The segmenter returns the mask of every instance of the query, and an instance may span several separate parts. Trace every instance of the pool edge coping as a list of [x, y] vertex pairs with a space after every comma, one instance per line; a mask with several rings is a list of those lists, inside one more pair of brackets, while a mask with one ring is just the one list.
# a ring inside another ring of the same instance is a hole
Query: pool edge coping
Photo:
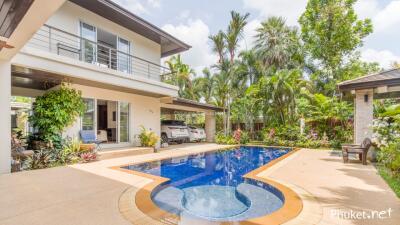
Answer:
[[[135, 201], [132, 201], [133, 193], [128, 190], [134, 188], [129, 188], [120, 196], [119, 203], [119, 209], [124, 218], [133, 224], [137, 222], [136, 212], [134, 210], [138, 209], [144, 214], [148, 216], [152, 219], [160, 223], [165, 223], [169, 224], [173, 223], [177, 224], [180, 220], [180, 216], [171, 213], [161, 209], [152, 200], [152, 193], [154, 189], [163, 183], [168, 181], [170, 179], [141, 172], [122, 168], [122, 167], [133, 164], [126, 164], [122, 165], [109, 167], [111, 169], [143, 177], [152, 180], [151, 182], [145, 185], [134, 193]], [[245, 178], [261, 182], [272, 186], [280, 191], [284, 197], [285, 202], [281, 208], [274, 212], [263, 216], [241, 221], [221, 221], [215, 223], [222, 224], [232, 224], [232, 223], [244, 225], [280, 224], [287, 222], [297, 217], [301, 212], [303, 208], [303, 204], [302, 200], [298, 194], [290, 188], [274, 180], [258, 176], [257, 175], [266, 170], [272, 167], [279, 162], [300, 151], [300, 148], [291, 148], [292, 150], [286, 154], [278, 158], [271, 161], [267, 164], [257, 168], [242, 176]], [[213, 151], [230, 149], [241, 145], [237, 145], [235, 146], [224, 146], [217, 149], [212, 149], [202, 152], [203, 153]], [[249, 147], [267, 147], [269, 146], [253, 145], [243, 145]], [[181, 157], [190, 155], [194, 153], [188, 153], [187, 155], [175, 156], [176, 157]], [[154, 160], [148, 160], [147, 162], [157, 161], [163, 159], [156, 159]], [[138, 162], [138, 164], [144, 163], [146, 162]], [[172, 157], [167, 157], [164, 159], [171, 158]]]

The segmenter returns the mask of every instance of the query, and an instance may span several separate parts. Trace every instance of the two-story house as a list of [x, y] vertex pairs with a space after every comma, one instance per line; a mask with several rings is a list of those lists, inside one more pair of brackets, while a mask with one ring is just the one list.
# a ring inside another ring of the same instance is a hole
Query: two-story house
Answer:
[[[25, 0], [21, 1], [4, 1], [0, 12], [0, 22], [14, 21], [15, 27], [8, 33], [2, 33], [2, 26], [0, 30], [2, 49], [0, 53], [0, 70], [3, 74], [0, 87], [2, 95], [1, 102], [6, 109], [0, 112], [9, 114], [1, 116], [2, 125], [0, 136], [5, 143], [10, 141], [10, 125], [9, 103], [4, 98], [10, 99], [10, 95], [34, 97], [41, 95], [47, 91], [57, 87], [64, 81], [71, 83], [74, 88], [81, 91], [87, 109], [82, 118], [78, 118], [74, 125], [66, 130], [64, 136], [79, 137], [80, 130], [93, 130], [107, 142], [106, 147], [138, 146], [137, 136], [142, 125], [160, 135], [160, 117], [163, 109], [194, 111], [206, 113], [206, 130], [209, 142], [213, 140], [215, 131], [214, 111], [219, 109], [209, 105], [177, 98], [178, 87], [163, 83], [163, 77], [172, 72], [160, 64], [162, 58], [188, 50], [190, 46], [120, 6], [110, 0], [68, 0], [40, 1]], [[0, 146], [0, 172], [9, 172], [10, 150], [9, 142]], [[5, 13], [5, 18], [1, 17]]]

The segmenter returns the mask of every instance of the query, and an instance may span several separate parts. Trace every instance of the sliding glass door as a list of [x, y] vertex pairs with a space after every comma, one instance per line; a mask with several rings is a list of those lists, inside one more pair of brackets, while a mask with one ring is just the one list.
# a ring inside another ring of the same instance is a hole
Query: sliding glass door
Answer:
[[95, 63], [97, 60], [97, 47], [96, 42], [97, 44], [97, 38], [96, 27], [90, 25], [82, 22], [80, 23], [81, 31], [81, 35], [82, 39], [81, 44], [82, 57], [83, 61], [90, 63]]
[[96, 128], [95, 127], [95, 121], [96, 116], [95, 109], [95, 100], [93, 99], [89, 99], [85, 98], [83, 100], [85, 104], [86, 109], [82, 117], [82, 130], [93, 130], [93, 132]]
[[118, 125], [119, 131], [118, 130], [119, 138], [119, 142], [129, 142], [129, 114], [130, 110], [129, 109], [130, 104], [126, 102], [119, 102], [119, 107], [118, 111], [119, 115]]
[[130, 142], [130, 104], [127, 102], [122, 102], [94, 99], [84, 98], [83, 100], [85, 104], [85, 111], [81, 119], [81, 130], [93, 130], [96, 134], [100, 133], [101, 134], [98, 138], [101, 136], [104, 143], [125, 143]]

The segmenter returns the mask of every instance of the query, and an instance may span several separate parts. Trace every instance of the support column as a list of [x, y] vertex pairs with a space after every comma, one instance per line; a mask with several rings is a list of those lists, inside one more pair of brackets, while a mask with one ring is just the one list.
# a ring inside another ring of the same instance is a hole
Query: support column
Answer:
[[0, 60], [0, 121], [0, 174], [9, 173], [11, 172], [11, 108], [10, 104], [11, 96], [11, 65], [10, 61]]
[[371, 138], [373, 133], [372, 129], [373, 113], [373, 89], [367, 89], [363, 90], [356, 90], [355, 93], [354, 112], [355, 110], [354, 117], [354, 144], [360, 144], [367, 137]]
[[215, 142], [216, 124], [215, 112], [213, 111], [209, 111], [211, 112], [205, 112], [205, 123], [206, 141], [209, 142]]

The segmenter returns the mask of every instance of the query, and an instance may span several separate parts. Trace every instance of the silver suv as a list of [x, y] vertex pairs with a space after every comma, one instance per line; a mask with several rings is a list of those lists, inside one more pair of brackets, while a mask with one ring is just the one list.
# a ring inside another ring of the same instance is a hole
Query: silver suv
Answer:
[[188, 128], [184, 121], [172, 120], [165, 120], [161, 121], [161, 139], [162, 143], [166, 143], [175, 142], [179, 144], [189, 140], [189, 133]]

